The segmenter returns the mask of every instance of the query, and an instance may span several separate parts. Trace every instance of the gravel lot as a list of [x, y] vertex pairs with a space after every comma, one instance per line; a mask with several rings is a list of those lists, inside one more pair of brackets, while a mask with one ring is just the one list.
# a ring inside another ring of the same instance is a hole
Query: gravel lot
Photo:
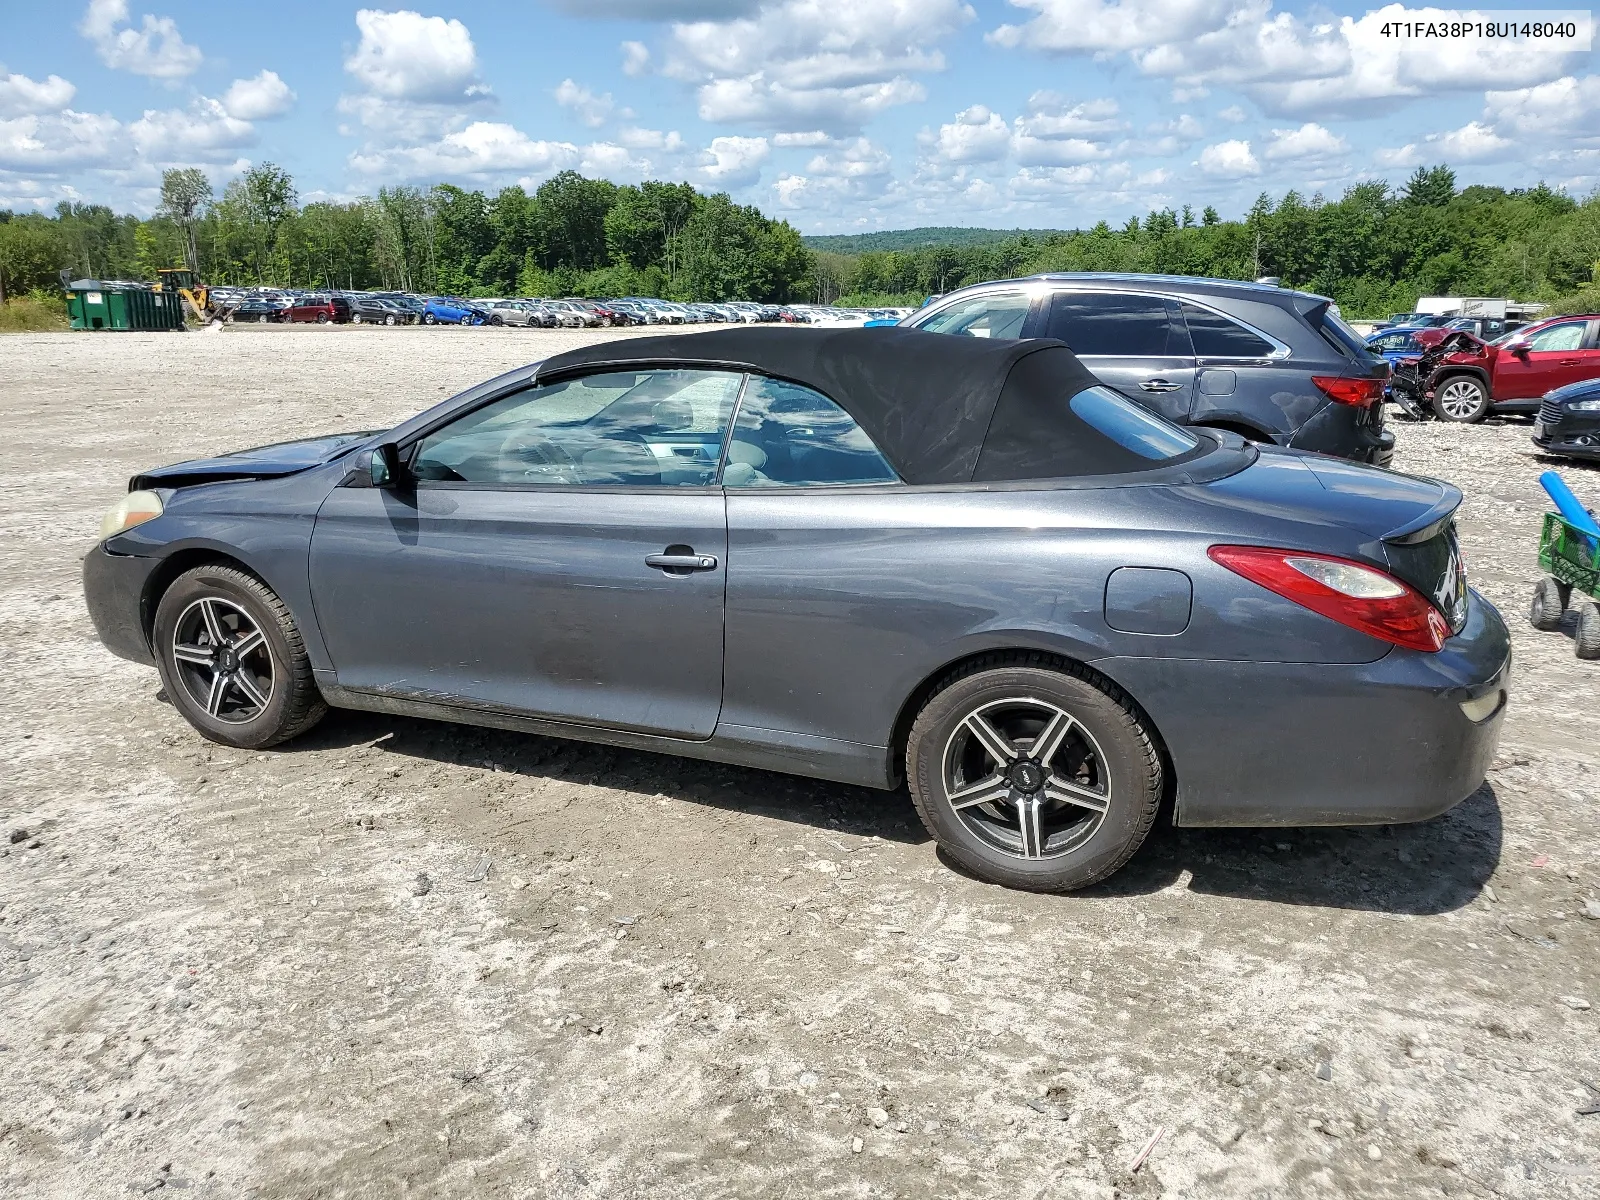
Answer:
[[[0, 1195], [79, 1197], [185, 1187], [194, 1195], [596, 1197], [853, 1196], [1140, 1197], [1597, 1196], [1600, 1187], [1599, 1095], [1600, 981], [1600, 894], [1600, 665], [1576, 662], [1568, 635], [1535, 633], [1525, 622], [1542, 500], [1526, 424], [1400, 426], [1400, 468], [1458, 482], [1469, 572], [1511, 620], [1519, 668], [1500, 756], [1485, 787], [1444, 818], [1399, 830], [1158, 831], [1122, 876], [1068, 898], [1017, 894], [971, 880], [941, 864], [905, 796], [425, 721], [335, 713], [302, 742], [265, 754], [206, 744], [158, 699], [155, 672], [114, 659], [96, 643], [82, 604], [78, 562], [129, 473], [146, 466], [320, 431], [385, 426], [473, 382], [598, 334], [502, 330], [239, 329], [198, 335], [14, 335], [0, 341], [0, 755], [0, 1114]], [[1600, 501], [1600, 471], [1573, 467], [1566, 476], [1592, 502]], [[1137, 1174], [1128, 1165], [1158, 1129], [1166, 1134]]]

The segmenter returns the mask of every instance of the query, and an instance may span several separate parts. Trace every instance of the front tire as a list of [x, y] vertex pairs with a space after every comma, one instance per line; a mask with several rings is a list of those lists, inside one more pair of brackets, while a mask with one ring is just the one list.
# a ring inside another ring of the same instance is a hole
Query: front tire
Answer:
[[913, 800], [929, 833], [952, 859], [985, 880], [1027, 890], [1056, 893], [1090, 886], [1119, 870], [1143, 843], [1161, 807], [1163, 768], [1152, 738], [1126, 697], [1114, 685], [1102, 684], [1082, 668], [1039, 654], [990, 655], [942, 680], [915, 720], [907, 745], [907, 773]]
[[1545, 577], [1537, 584], [1530, 604], [1529, 621], [1535, 629], [1548, 632], [1558, 629], [1561, 625], [1570, 596], [1570, 587], [1550, 577]]
[[238, 568], [212, 563], [181, 574], [163, 594], [156, 613], [153, 634], [157, 665], [168, 697], [189, 723], [207, 739], [239, 748], [259, 749], [294, 738], [317, 724], [327, 708], [316, 686], [301, 635], [285, 604], [267, 585]]
[[1470, 376], [1453, 376], [1445, 380], [1436, 388], [1432, 402], [1435, 413], [1441, 420], [1458, 423], [1476, 423], [1483, 420], [1490, 408], [1490, 396], [1480, 381]]
[[396, 319], [393, 313], [385, 316], [384, 324], [387, 326], [394, 326], [396, 323]]

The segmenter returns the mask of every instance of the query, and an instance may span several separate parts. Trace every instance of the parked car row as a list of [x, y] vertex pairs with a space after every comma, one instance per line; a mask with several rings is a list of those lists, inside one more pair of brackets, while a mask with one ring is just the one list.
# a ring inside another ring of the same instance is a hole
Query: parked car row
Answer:
[[677, 326], [715, 324], [798, 323], [840, 325], [892, 323], [911, 310], [891, 309], [845, 309], [815, 305], [780, 305], [741, 301], [686, 303], [641, 296], [603, 299], [572, 297], [465, 298], [445, 295], [429, 296], [402, 292], [308, 291], [219, 287], [213, 292], [225, 320], [240, 323], [339, 323], [391, 325], [477, 325], [555, 328], [589, 328], [615, 326]]
[[1600, 314], [1553, 317], [1516, 327], [1489, 340], [1466, 319], [1435, 327], [1385, 329], [1368, 339], [1369, 348], [1389, 360], [1393, 370], [1387, 395], [1410, 417], [1473, 424], [1493, 414], [1535, 414], [1533, 441], [1542, 453], [1600, 461]]

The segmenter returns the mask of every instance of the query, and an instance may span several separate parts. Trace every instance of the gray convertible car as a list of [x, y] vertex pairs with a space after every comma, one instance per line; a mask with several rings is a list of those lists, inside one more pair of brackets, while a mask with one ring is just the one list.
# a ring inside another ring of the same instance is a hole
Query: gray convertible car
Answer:
[[499, 376], [385, 432], [316, 438], [152, 470], [135, 477], [83, 565], [88, 606], [102, 641], [116, 654], [157, 667], [170, 700], [205, 738], [264, 748], [305, 732], [333, 705], [584, 739], [891, 789], [905, 781], [932, 836], [955, 860], [990, 880], [1039, 891], [1079, 888], [1115, 872], [1137, 849], [1165, 804], [1185, 826], [1323, 825], [1415, 821], [1447, 810], [1479, 787], [1497, 742], [1510, 671], [1508, 633], [1496, 609], [1467, 587], [1452, 517], [1462, 496], [1449, 485], [1172, 424], [1103, 387], [1060, 341], [958, 338], [912, 330], [739, 330], [605, 342]]

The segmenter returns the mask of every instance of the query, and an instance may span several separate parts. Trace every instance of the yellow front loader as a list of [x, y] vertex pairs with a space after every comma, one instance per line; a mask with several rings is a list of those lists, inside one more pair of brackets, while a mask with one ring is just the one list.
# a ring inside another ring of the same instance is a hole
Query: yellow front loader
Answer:
[[216, 319], [218, 315], [211, 301], [208, 287], [198, 279], [196, 273], [185, 268], [158, 269], [159, 280], [155, 290], [164, 293], [175, 293], [181, 297], [186, 310], [191, 313], [197, 321], [204, 324]]

